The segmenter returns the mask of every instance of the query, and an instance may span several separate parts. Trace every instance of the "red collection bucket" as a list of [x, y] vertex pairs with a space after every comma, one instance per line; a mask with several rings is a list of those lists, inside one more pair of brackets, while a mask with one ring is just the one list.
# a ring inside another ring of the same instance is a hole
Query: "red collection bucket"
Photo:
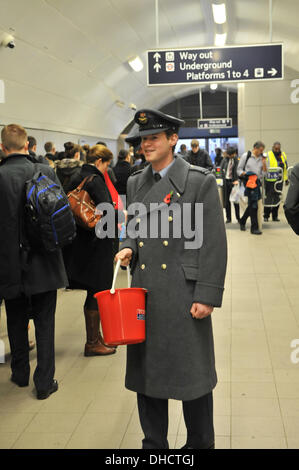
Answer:
[[120, 265], [120, 259], [116, 266], [111, 290], [108, 290], [96, 293], [94, 296], [97, 300], [101, 320], [104, 342], [113, 345], [135, 344], [145, 342], [145, 300], [147, 290], [143, 288], [130, 288], [129, 273], [129, 268], [127, 268], [128, 280], [128, 288], [115, 289], [115, 285], [116, 279]]

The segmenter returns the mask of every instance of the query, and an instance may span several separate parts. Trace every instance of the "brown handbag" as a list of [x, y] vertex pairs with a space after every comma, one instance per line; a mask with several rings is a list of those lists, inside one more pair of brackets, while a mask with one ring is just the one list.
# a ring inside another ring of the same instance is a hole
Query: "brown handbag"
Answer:
[[67, 193], [67, 195], [71, 209], [73, 213], [76, 223], [87, 230], [93, 230], [98, 222], [101, 218], [103, 214], [96, 214], [96, 207], [94, 202], [91, 198], [89, 194], [83, 187], [85, 183], [91, 181], [95, 175], [90, 176], [92, 177], [86, 177], [80, 184], [77, 188]]

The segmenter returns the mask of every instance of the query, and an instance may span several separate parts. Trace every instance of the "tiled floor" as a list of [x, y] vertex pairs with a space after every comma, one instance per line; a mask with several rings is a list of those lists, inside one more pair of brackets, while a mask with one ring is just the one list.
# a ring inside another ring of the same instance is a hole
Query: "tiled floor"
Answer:
[[[214, 392], [214, 406], [216, 441], [216, 448], [299, 448], [299, 363], [291, 363], [291, 341], [298, 338], [299, 348], [299, 239], [286, 224], [284, 217], [280, 214], [281, 222], [264, 224], [262, 236], [252, 236], [249, 232], [241, 233], [236, 223], [228, 224], [229, 259], [223, 307], [213, 313], [217, 369], [219, 382]], [[0, 364], [0, 448], [68, 448], [140, 448], [142, 436], [136, 406], [135, 395], [124, 388], [125, 347], [119, 347], [115, 356], [84, 358], [83, 351], [85, 338], [82, 308], [84, 292], [59, 291], [56, 321], [56, 377], [59, 382], [59, 391], [43, 402], [36, 400], [33, 390], [32, 379], [29, 388], [20, 389], [9, 381], [10, 371], [8, 355], [5, 364]], [[180, 448], [185, 442], [185, 429], [180, 402], [170, 401], [169, 443], [171, 448]], [[5, 325], [5, 313], [2, 306], [1, 334], [7, 353], [9, 349]], [[36, 351], [31, 351], [32, 371], [35, 366]], [[125, 273], [121, 273], [119, 286], [126, 284]], [[34, 336], [33, 326], [29, 335]]]

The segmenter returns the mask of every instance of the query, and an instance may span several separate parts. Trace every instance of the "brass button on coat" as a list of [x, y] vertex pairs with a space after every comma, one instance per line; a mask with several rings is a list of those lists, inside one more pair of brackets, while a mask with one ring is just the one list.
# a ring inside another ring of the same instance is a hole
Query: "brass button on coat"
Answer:
[[166, 240], [164, 240], [163, 243], [164, 246], [168, 246], [168, 241]]
[[166, 270], [167, 266], [166, 264], [162, 264], [161, 267], [163, 270]]
[[140, 218], [136, 218], [136, 222], [139, 223], [141, 222], [141, 219]]
[[145, 264], [142, 264], [141, 267], [142, 270], [146, 269], [145, 268]]
[[144, 245], [144, 243], [143, 242], [139, 242], [139, 247], [143, 247]]
[[171, 221], [169, 222], [173, 221], [173, 217], [171, 216], [169, 216], [168, 219], [168, 221]]

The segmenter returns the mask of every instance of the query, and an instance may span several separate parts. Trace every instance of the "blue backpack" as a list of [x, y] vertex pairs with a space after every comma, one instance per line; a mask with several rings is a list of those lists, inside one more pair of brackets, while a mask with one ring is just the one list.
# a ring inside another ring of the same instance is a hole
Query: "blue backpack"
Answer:
[[31, 248], [36, 249], [43, 249], [49, 252], [59, 249], [72, 242], [76, 235], [76, 226], [70, 206], [67, 197], [60, 186], [47, 176], [43, 175], [41, 171], [37, 171], [30, 180], [26, 182], [26, 197], [24, 217], [25, 234]]

